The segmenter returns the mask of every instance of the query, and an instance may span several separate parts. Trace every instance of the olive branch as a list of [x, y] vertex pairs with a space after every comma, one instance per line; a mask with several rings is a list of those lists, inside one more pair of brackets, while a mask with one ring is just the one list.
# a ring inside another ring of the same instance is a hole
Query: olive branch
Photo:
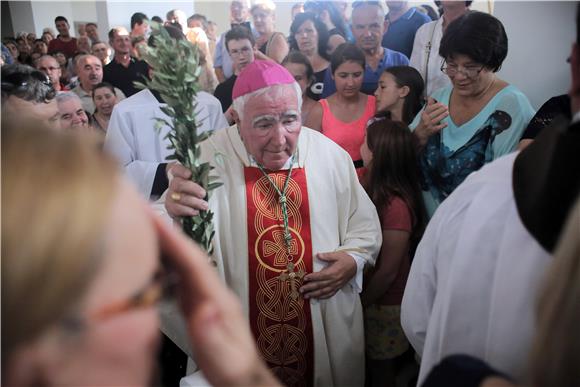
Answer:
[[[152, 31], [155, 41], [155, 47], [144, 47], [141, 52], [143, 58], [153, 69], [152, 78], [143, 83], [135, 82], [136, 86], [142, 89], [147, 88], [157, 91], [168, 106], [160, 106], [161, 111], [169, 117], [170, 121], [163, 118], [155, 118], [155, 128], [159, 133], [164, 126], [170, 127], [170, 131], [165, 137], [170, 143], [168, 149], [174, 151], [167, 160], [176, 160], [192, 172], [190, 180], [198, 184], [207, 191], [206, 201], [209, 197], [210, 192], [221, 185], [217, 177], [209, 175], [213, 167], [208, 162], [200, 163], [200, 149], [199, 144], [210, 136], [210, 132], [198, 133], [198, 129], [201, 125], [198, 116], [196, 97], [199, 90], [198, 81], [202, 68], [200, 64], [199, 48], [185, 39], [179, 40], [175, 39], [160, 25], [152, 22]], [[215, 233], [212, 221], [214, 213], [209, 210], [200, 210], [198, 215], [182, 218], [182, 228], [185, 233], [200, 245], [206, 251], [211, 254], [213, 250], [212, 240]]]

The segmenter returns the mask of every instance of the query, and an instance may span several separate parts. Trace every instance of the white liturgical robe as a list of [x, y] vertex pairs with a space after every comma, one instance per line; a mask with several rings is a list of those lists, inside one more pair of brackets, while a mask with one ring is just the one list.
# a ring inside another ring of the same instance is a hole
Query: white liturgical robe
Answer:
[[[305, 168], [310, 216], [310, 225], [313, 254], [351, 249], [368, 264], [373, 264], [382, 242], [381, 231], [376, 209], [359, 182], [351, 159], [348, 154], [333, 142], [321, 134], [310, 129], [303, 127], [299, 136], [294, 168]], [[235, 125], [225, 130], [217, 132], [202, 144], [202, 158], [215, 166], [213, 172], [224, 185], [212, 192], [209, 202], [210, 208], [215, 213], [214, 222], [216, 232], [214, 240], [214, 257], [219, 271], [226, 283], [240, 297], [245, 313], [249, 318], [249, 285], [247, 212], [244, 167], [253, 166]], [[310, 300], [310, 306], [314, 347], [314, 386], [331, 386], [335, 385], [362, 386], [364, 382], [364, 341], [362, 309], [358, 290], [347, 284], [329, 299]], [[317, 272], [324, 268], [326, 263], [313, 257], [313, 271]]]
[[421, 365], [418, 386], [422, 383], [433, 367], [449, 354], [468, 354], [483, 360], [495, 368], [519, 380], [524, 375], [528, 352], [534, 333], [534, 316], [536, 296], [546, 269], [551, 262], [551, 255], [538, 244], [521, 222], [514, 199], [512, 185], [513, 164], [517, 154], [513, 153], [484, 166], [481, 170], [470, 175], [438, 208], [428, 226], [414, 258], [403, 298], [401, 321], [407, 337], [421, 358]]
[[[145, 89], [122, 101], [116, 105], [112, 114], [105, 140], [104, 148], [119, 160], [129, 178], [144, 197], [149, 199], [158, 166], [161, 163], [166, 162], [167, 158], [173, 151], [167, 149], [169, 142], [165, 137], [170, 130], [167, 126], [163, 126], [159, 133], [155, 130], [155, 118], [161, 118], [169, 121], [169, 117], [162, 112], [160, 107], [166, 105], [160, 103], [150, 91]], [[222, 112], [221, 105], [216, 98], [205, 92], [198, 92], [196, 101], [198, 105], [198, 118], [201, 123], [198, 133], [226, 128], [228, 124]]]

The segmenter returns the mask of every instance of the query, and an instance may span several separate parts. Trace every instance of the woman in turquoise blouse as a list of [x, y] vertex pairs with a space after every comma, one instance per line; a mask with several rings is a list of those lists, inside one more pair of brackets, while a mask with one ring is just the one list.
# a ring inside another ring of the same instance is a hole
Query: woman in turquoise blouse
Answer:
[[410, 126], [414, 132], [421, 148], [420, 161], [425, 202], [430, 216], [447, 196], [471, 173], [479, 169], [486, 163], [515, 150], [523, 132], [535, 112], [525, 95], [514, 86], [498, 78], [496, 74], [507, 54], [508, 47], [506, 33], [500, 21], [491, 15], [479, 12], [470, 12], [449, 25], [441, 41], [440, 54], [445, 59], [440, 69], [450, 77], [451, 85], [435, 91], [429, 99], [424, 109], [418, 113]]

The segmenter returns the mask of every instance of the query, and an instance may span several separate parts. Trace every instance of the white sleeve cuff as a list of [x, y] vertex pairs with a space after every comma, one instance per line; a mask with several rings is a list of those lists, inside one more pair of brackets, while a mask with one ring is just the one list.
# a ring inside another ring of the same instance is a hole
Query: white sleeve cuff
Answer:
[[353, 252], [347, 253], [354, 259], [357, 266], [357, 271], [354, 277], [350, 281], [349, 283], [353, 290], [359, 293], [362, 291], [363, 279], [363, 270], [366, 262], [363, 257]]

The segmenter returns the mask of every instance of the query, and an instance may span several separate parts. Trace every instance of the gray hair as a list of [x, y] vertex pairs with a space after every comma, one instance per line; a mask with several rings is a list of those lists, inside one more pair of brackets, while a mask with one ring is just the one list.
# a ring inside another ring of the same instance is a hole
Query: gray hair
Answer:
[[82, 107], [82, 101], [79, 96], [75, 93], [71, 91], [67, 91], [65, 92], [61, 92], [56, 95], [56, 100], [58, 104], [71, 100], [77, 100]]
[[77, 55], [74, 59], [74, 66], [78, 73], [78, 68], [82, 60], [83, 61], [87, 59], [87, 58], [91, 57], [95, 58], [101, 65], [101, 62], [99, 58], [92, 54], [90, 54], [86, 53], [88, 54], [83, 54]]
[[35, 103], [47, 103], [54, 99], [56, 93], [47, 75], [40, 71], [29, 66], [18, 64], [10, 64], [1, 67], [1, 86], [2, 104], [11, 96]]
[[[269, 92], [275, 91], [277, 95], [274, 97], [276, 98], [282, 95], [283, 91], [282, 86], [286, 86], [286, 84], [281, 84], [279, 85], [275, 85], [259, 89], [250, 93], [238, 97], [234, 99], [232, 104], [233, 108], [236, 112], [240, 120], [242, 120], [245, 104], [252, 98], [256, 97], [261, 96]], [[295, 80], [293, 83], [287, 85], [292, 85], [296, 93], [297, 100], [298, 104], [298, 113], [301, 114], [302, 100], [302, 91], [298, 83]]]

